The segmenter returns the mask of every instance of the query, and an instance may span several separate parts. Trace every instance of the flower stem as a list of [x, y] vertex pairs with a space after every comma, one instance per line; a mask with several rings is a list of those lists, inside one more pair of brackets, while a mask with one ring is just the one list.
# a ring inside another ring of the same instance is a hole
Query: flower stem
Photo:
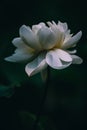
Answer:
[[38, 130], [38, 125], [40, 118], [41, 113], [44, 106], [44, 104], [46, 100], [48, 90], [50, 78], [50, 68], [48, 66], [47, 71], [47, 77], [45, 83], [44, 96], [43, 94], [42, 100], [40, 105], [39, 110], [37, 114], [36, 119], [34, 123], [33, 128], [32, 130]]

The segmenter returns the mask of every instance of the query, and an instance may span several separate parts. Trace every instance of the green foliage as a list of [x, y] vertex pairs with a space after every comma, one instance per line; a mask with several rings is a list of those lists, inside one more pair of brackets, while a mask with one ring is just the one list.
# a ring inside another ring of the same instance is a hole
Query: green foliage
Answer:
[[12, 87], [7, 86], [3, 85], [0, 85], [0, 97], [11, 97], [14, 93], [14, 88]]
[[[36, 119], [36, 115], [32, 113], [26, 111], [23, 111], [19, 112], [19, 114], [21, 123], [24, 127], [26, 130], [31, 129], [32, 129]], [[53, 122], [51, 118], [50, 118], [46, 115], [41, 115], [39, 123], [38, 122], [37, 130], [56, 130], [56, 129]]]
[[[35, 115], [32, 113], [25, 111], [21, 111], [19, 114], [21, 122], [21, 123], [24, 127], [26, 129], [32, 129], [36, 119], [36, 115]], [[39, 130], [44, 130], [40, 124], [40, 122], [38, 126], [37, 125], [38, 129]]]

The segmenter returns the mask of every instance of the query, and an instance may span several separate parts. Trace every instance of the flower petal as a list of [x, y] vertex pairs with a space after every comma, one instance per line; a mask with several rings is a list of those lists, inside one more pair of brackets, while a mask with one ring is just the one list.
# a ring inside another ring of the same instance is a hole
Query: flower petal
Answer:
[[59, 21], [57, 26], [60, 31], [62, 32], [66, 32], [68, 28], [68, 27], [67, 23], [63, 23]]
[[[55, 36], [55, 40], [56, 42], [55, 47], [57, 48], [61, 48], [62, 45], [65, 37], [65, 33], [59, 29], [57, 24], [56, 24], [53, 20], [51, 24], [51, 22], [47, 22], [47, 23], [50, 27], [53, 32], [54, 32]], [[53, 24], [52, 25], [52, 23], [53, 23]]]
[[43, 49], [50, 49], [54, 47], [56, 43], [57, 40], [55, 34], [50, 28], [46, 27], [42, 27], [38, 32], [38, 34], [37, 34], [39, 38], [40, 43]]
[[59, 21], [57, 25], [53, 20], [52, 23], [48, 21], [47, 23], [50, 27], [54, 27], [58, 29], [59, 30], [61, 31], [59, 32], [66, 32], [68, 28], [68, 27], [67, 23], [63, 23]]
[[46, 26], [45, 23], [42, 22], [36, 25], [34, 25], [32, 26], [32, 30], [36, 35], [37, 33], [42, 27]]
[[63, 49], [67, 49], [71, 47], [77, 43], [80, 39], [82, 35], [82, 34], [81, 30], [80, 32], [78, 32], [75, 36], [71, 37], [68, 41], [64, 43], [62, 47]]
[[34, 49], [30, 47], [26, 44], [25, 44], [21, 38], [19, 37], [15, 38], [12, 40], [13, 45], [19, 49], [25, 51], [30, 52], [34, 52]]
[[5, 58], [6, 61], [15, 62], [20, 62], [31, 61], [29, 60], [33, 59], [34, 55], [33, 53], [30, 53], [23, 50], [17, 49], [16, 49], [14, 54], [11, 56]]
[[14, 38], [12, 41], [13, 45], [16, 47], [20, 48], [22, 45], [22, 47], [26, 46], [23, 41], [20, 37], [16, 37], [18, 38]]
[[59, 58], [63, 61], [67, 62], [71, 62], [72, 60], [72, 59], [69, 53], [67, 53], [67, 52], [60, 49], [56, 49], [55, 51]]
[[78, 51], [76, 50], [71, 50], [73, 51], [67, 50], [65, 51], [71, 54], [74, 54]]
[[46, 61], [48, 65], [55, 69], [63, 69], [67, 67], [72, 63], [70, 62], [63, 62], [60, 60], [58, 55], [56, 51], [51, 51], [47, 53], [46, 57]]
[[81, 64], [83, 61], [81, 57], [80, 59], [80, 57], [75, 55], [71, 55], [73, 61], [71, 62], [74, 64]]
[[71, 39], [73, 34], [70, 34], [70, 30], [69, 30], [65, 32], [65, 38], [63, 42], [63, 44], [70, 40]]
[[30, 47], [35, 49], [38, 50], [41, 48], [41, 47], [36, 36], [32, 30], [28, 27], [24, 25], [22, 26], [21, 27], [19, 31], [20, 35], [20, 36], [26, 44], [30, 46]]
[[47, 67], [47, 64], [45, 60], [45, 56], [46, 55], [42, 54], [40, 55], [34, 60], [26, 65], [25, 70], [29, 77], [30, 76], [31, 76], [41, 71]]

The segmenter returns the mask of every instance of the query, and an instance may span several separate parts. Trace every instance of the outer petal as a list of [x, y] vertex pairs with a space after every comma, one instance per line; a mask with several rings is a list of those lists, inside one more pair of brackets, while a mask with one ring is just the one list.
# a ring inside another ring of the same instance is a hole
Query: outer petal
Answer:
[[59, 57], [57, 51], [51, 51], [47, 53], [46, 57], [46, 61], [48, 65], [55, 69], [63, 69], [67, 67], [72, 63], [70, 62], [62, 62]]
[[37, 49], [35, 50], [39, 50], [41, 47], [36, 36], [32, 30], [28, 27], [24, 25], [20, 28], [19, 32], [20, 34], [20, 35], [24, 42], [32, 48]]
[[75, 64], [81, 64], [83, 61], [81, 57], [80, 59], [80, 57], [75, 55], [71, 55], [72, 59], [73, 59], [72, 63]]
[[20, 37], [16, 37], [18, 38], [14, 38], [12, 41], [12, 42], [14, 46], [19, 48], [23, 47], [27, 46], [26, 45]]
[[79, 32], [74, 36], [70, 38], [66, 43], [65, 41], [62, 47], [63, 49], [67, 49], [75, 45], [80, 39], [82, 35], [82, 32], [81, 31]]
[[73, 51], [67, 50], [65, 51], [68, 52], [70, 54], [74, 54], [78, 51], [76, 50], [71, 50]]
[[67, 53], [67, 52], [60, 49], [56, 49], [55, 51], [59, 58], [63, 61], [67, 62], [71, 62], [72, 60], [72, 59], [69, 53]]
[[18, 38], [14, 38], [12, 41], [13, 45], [19, 49], [25, 51], [30, 52], [34, 52], [34, 49], [33, 49], [23, 42], [23, 41], [19, 36]]
[[15, 62], [22, 62], [29, 61], [33, 59], [34, 55], [32, 54], [21, 52], [16, 51], [18, 52], [16, 53], [15, 53], [11, 56], [5, 58], [6, 61]]
[[47, 67], [47, 64], [45, 60], [45, 56], [46, 55], [42, 54], [40, 55], [34, 60], [26, 65], [25, 70], [29, 77], [30, 76], [31, 76], [41, 71]]
[[56, 43], [57, 40], [55, 34], [50, 28], [46, 27], [42, 27], [38, 32], [38, 34], [37, 34], [39, 38], [40, 43], [43, 49], [50, 49], [54, 47]]

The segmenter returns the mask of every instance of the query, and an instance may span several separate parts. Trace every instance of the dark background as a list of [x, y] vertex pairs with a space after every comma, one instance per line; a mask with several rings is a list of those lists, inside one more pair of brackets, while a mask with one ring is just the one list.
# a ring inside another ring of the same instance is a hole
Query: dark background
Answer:
[[57, 23], [59, 19], [62, 22], [67, 22], [70, 29], [72, 33], [76, 33], [82, 29], [83, 35], [80, 41], [77, 45], [77, 54], [83, 58], [83, 64], [79, 65], [72, 65], [68, 68], [64, 70], [58, 71], [51, 69], [51, 76], [50, 80], [48, 93], [44, 108], [41, 115], [40, 126], [42, 128], [38, 128], [38, 130], [74, 130], [83, 130], [87, 129], [87, 5], [86, 0], [51, 0], [35, 1], [31, 0], [27, 1], [19, 0], [20, 1], [14, 0], [4, 0], [0, 2], [0, 130], [6, 130], [4, 129], [15, 130], [30, 130], [34, 118], [32, 115], [36, 114], [39, 108], [41, 99], [43, 95], [44, 91], [44, 86], [40, 77], [40, 73], [30, 78], [26, 74], [24, 71], [24, 65], [15, 63], [9, 63], [3, 60], [4, 58], [12, 54], [15, 49], [11, 42], [13, 38], [18, 36], [18, 31], [21, 25], [25, 24], [31, 26], [40, 22], [45, 22], [54, 20]]

